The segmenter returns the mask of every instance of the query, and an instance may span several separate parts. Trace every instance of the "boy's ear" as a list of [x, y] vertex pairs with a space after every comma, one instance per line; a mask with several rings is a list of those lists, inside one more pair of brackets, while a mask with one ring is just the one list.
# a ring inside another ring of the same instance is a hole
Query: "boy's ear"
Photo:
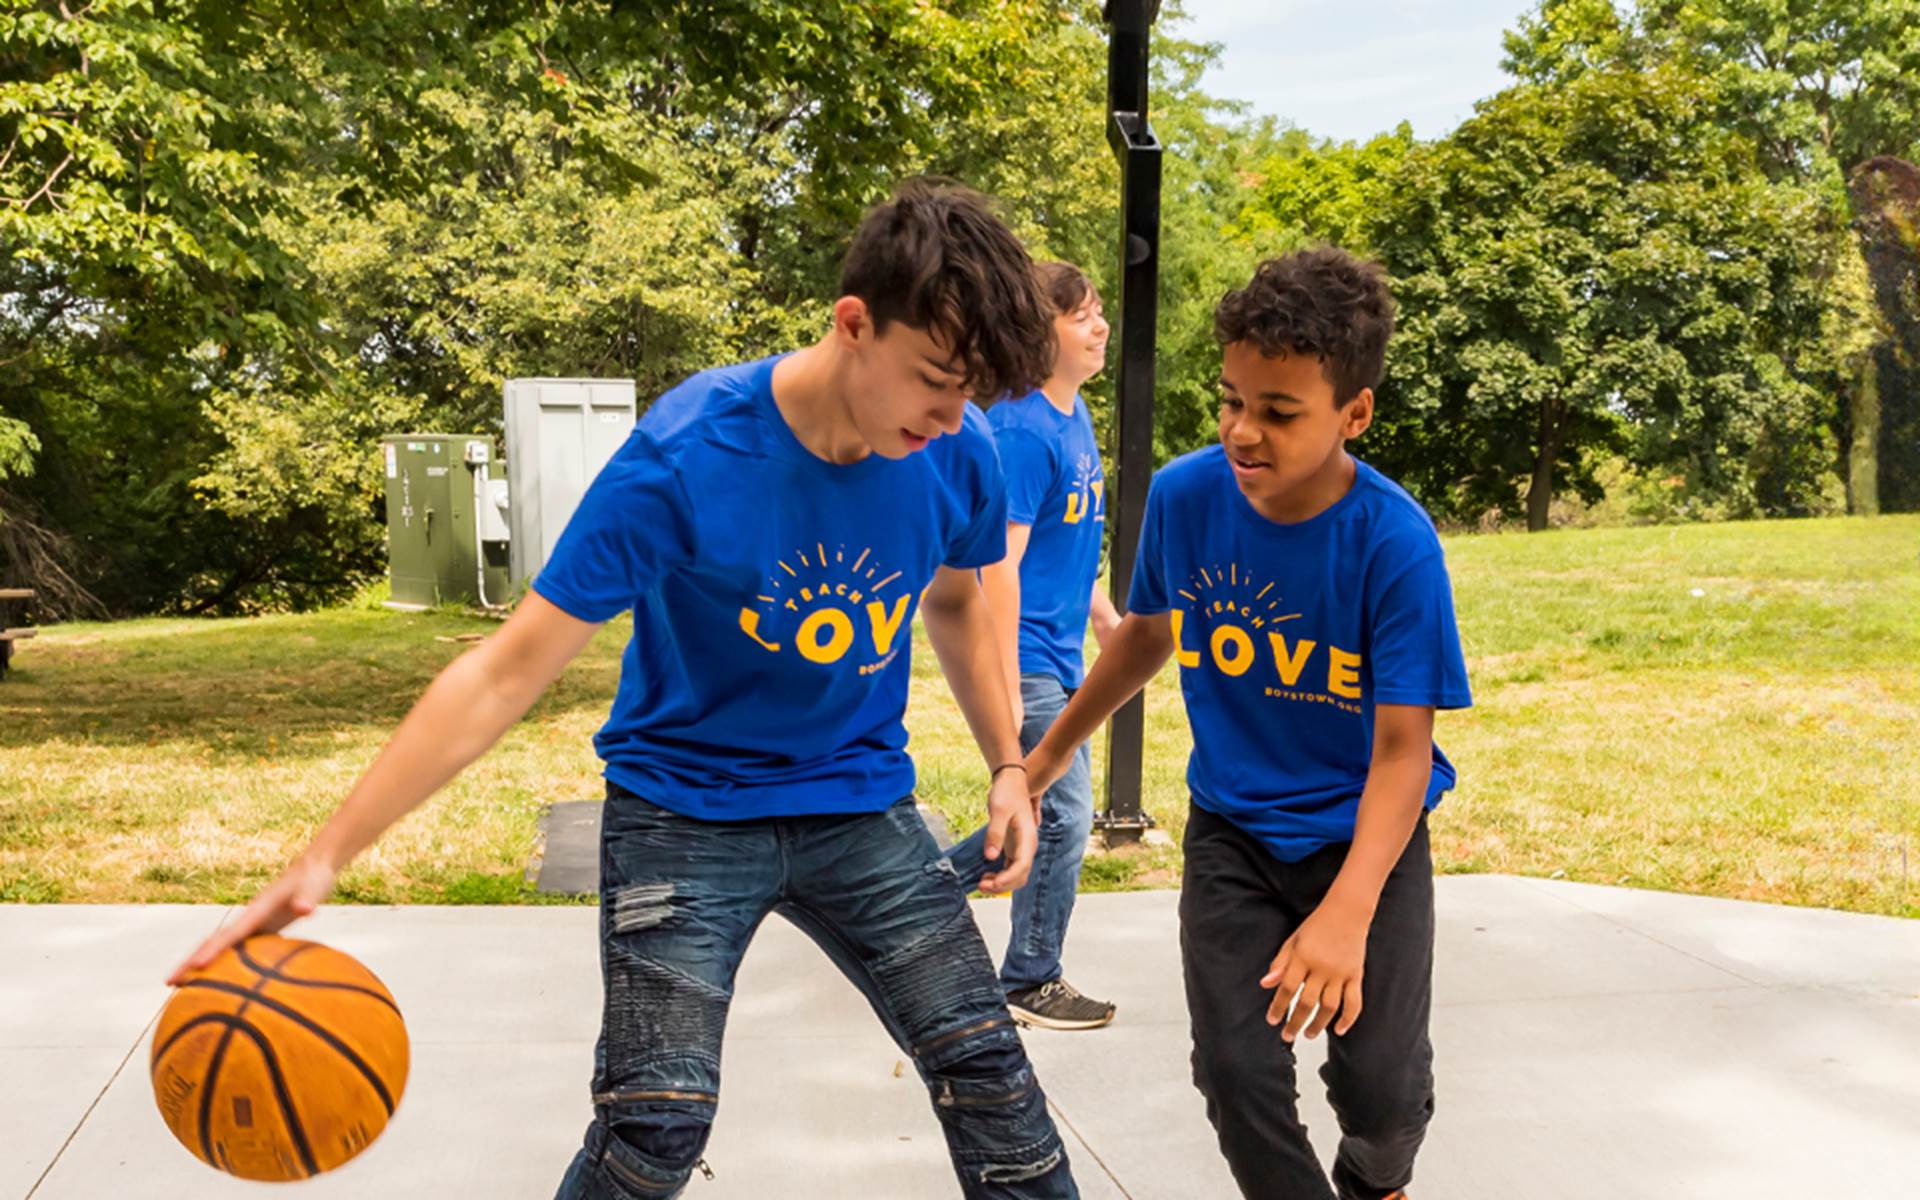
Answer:
[[1343, 436], [1348, 439], [1357, 438], [1370, 427], [1373, 416], [1374, 394], [1372, 388], [1362, 388], [1346, 405], [1342, 413], [1343, 425]]
[[864, 300], [859, 297], [849, 295], [840, 297], [832, 307], [833, 331], [837, 339], [847, 348], [851, 348], [874, 334], [870, 311]]

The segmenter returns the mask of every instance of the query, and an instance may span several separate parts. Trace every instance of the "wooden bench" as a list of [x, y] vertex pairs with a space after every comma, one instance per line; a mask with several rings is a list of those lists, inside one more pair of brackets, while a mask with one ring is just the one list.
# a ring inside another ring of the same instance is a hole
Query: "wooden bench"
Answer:
[[4, 678], [17, 642], [37, 636], [38, 630], [28, 626], [14, 627], [11, 623], [15, 606], [32, 600], [35, 595], [33, 589], [11, 588], [0, 588], [0, 680]]

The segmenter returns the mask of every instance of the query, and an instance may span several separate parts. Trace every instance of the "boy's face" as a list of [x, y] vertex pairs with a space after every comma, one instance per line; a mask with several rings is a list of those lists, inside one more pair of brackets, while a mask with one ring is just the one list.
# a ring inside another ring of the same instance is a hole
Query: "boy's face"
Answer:
[[876, 333], [864, 301], [845, 296], [835, 305], [835, 327], [850, 363], [846, 380], [848, 408], [856, 430], [874, 453], [897, 460], [925, 448], [936, 437], [960, 432], [968, 399], [964, 369], [934, 337], [901, 321], [892, 321], [882, 333]]
[[1055, 376], [1081, 381], [1091, 379], [1105, 367], [1110, 330], [1099, 297], [1090, 291], [1082, 303], [1073, 311], [1057, 315], [1054, 320], [1057, 348], [1057, 355], [1053, 372]]
[[1219, 435], [1240, 489], [1259, 511], [1285, 506], [1288, 499], [1337, 465], [1346, 440], [1359, 435], [1371, 423], [1372, 389], [1364, 389], [1342, 407], [1335, 404], [1333, 387], [1318, 356], [1294, 354], [1268, 358], [1251, 342], [1233, 342], [1223, 349]]

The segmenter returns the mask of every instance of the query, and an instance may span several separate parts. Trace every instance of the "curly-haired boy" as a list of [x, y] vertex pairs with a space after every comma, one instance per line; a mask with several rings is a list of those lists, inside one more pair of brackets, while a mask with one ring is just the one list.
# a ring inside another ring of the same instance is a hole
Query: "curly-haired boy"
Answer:
[[[1432, 739], [1435, 710], [1471, 704], [1442, 549], [1429, 517], [1405, 491], [1345, 450], [1370, 424], [1395, 311], [1382, 270], [1341, 251], [1324, 247], [1269, 261], [1217, 307], [1216, 335], [1223, 348], [1219, 444], [1175, 460], [1153, 479], [1127, 614], [1077, 694], [1028, 758], [1030, 787], [1043, 788], [1064, 771], [1073, 748], [1175, 656], [1193, 735], [1180, 918], [1196, 1082], [1239, 1187], [1248, 1198], [1376, 1200], [1401, 1194], [1433, 1109], [1433, 1074], [1428, 1032], [1435, 914], [1426, 817], [1456, 777]], [[1343, 1134], [1329, 1182], [1298, 1118], [1293, 1038], [1333, 1029], [1324, 1076]]]

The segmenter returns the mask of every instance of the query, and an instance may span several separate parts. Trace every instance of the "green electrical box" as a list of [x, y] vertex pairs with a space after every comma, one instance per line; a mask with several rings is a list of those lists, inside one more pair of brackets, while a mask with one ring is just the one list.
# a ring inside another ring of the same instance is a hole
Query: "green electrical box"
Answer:
[[390, 608], [415, 611], [443, 603], [504, 607], [509, 586], [506, 471], [493, 461], [491, 439], [469, 435], [411, 434], [383, 438], [391, 587]]

